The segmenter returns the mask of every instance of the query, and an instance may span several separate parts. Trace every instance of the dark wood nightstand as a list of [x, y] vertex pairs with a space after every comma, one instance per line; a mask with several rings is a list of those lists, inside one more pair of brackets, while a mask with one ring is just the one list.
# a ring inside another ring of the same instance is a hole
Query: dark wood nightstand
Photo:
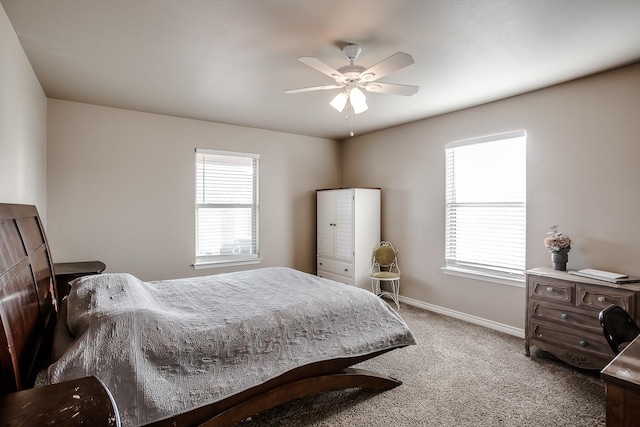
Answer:
[[50, 385], [28, 389], [0, 396], [0, 426], [48, 426], [52, 425], [77, 426], [83, 425], [101, 427], [120, 427], [120, 421], [116, 405], [110, 393], [102, 383], [95, 377], [87, 377]]
[[79, 277], [101, 273], [105, 270], [106, 266], [102, 261], [88, 261], [85, 262], [54, 263], [54, 270], [57, 289], [56, 289], [58, 304], [69, 292], [69, 282]]

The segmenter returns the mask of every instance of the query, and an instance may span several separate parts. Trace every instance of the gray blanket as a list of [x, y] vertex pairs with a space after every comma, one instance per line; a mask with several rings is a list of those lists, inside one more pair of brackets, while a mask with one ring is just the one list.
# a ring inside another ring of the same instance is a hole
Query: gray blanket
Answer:
[[158, 420], [229, 396], [276, 377], [296, 367], [328, 359], [369, 354], [377, 351], [416, 343], [414, 337], [398, 314], [370, 292], [286, 268], [265, 268], [250, 271], [187, 279], [143, 282], [128, 274], [107, 274], [85, 277], [74, 281], [68, 299], [68, 326], [76, 339], [60, 359], [49, 367], [49, 380], [54, 383], [90, 375], [98, 377], [113, 394], [125, 427]]

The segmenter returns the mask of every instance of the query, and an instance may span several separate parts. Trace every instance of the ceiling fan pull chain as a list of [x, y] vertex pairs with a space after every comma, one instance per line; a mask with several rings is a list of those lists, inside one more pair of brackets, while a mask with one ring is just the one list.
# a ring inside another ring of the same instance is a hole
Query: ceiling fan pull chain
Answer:
[[352, 137], [354, 136], [353, 127], [353, 121], [354, 117], [353, 108], [350, 104], [351, 114], [347, 115], [350, 120], [350, 136]]

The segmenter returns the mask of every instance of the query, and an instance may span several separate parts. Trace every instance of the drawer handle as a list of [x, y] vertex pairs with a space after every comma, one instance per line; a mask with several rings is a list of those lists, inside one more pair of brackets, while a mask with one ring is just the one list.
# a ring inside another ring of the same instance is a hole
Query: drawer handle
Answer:
[[598, 302], [605, 302], [606, 300], [607, 299], [603, 296], [599, 296], [597, 299]]
[[324, 264], [321, 262], [318, 264], [322, 266]]
[[346, 269], [343, 271], [348, 272], [349, 271], [348, 268], [344, 268]]
[[550, 293], [553, 292], [553, 288], [552, 287], [548, 287], [547, 286], [546, 291]]
[[568, 314], [564, 313], [561, 316], [562, 319], [567, 320], [569, 318]]
[[582, 340], [581, 341], [580, 339], [579, 344], [581, 347], [585, 347], [589, 344], [586, 341]]

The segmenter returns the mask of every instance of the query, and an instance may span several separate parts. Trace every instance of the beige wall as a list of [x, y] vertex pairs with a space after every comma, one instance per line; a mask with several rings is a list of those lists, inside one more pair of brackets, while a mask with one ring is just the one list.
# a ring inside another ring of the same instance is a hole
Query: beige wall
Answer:
[[195, 147], [256, 153], [260, 154], [260, 234], [262, 263], [248, 268], [281, 265], [315, 273], [315, 189], [340, 185], [340, 144], [334, 141], [275, 132], [49, 99], [48, 128], [48, 153], [49, 241], [55, 262], [79, 261], [97, 259], [106, 262], [108, 272], [128, 272], [146, 280], [213, 274], [234, 269], [193, 270], [194, 255]]
[[520, 129], [527, 130], [527, 268], [550, 265], [550, 256], [542, 243], [550, 225], [559, 225], [573, 240], [568, 267], [574, 269], [591, 267], [640, 275], [640, 64], [632, 66], [489, 104], [358, 137], [345, 142], [343, 149], [343, 185], [382, 186], [382, 237], [392, 241], [399, 250], [399, 259], [403, 274], [401, 294], [417, 301], [517, 328], [524, 328], [525, 296], [522, 288], [445, 275], [440, 270], [444, 264], [445, 176], [444, 143]]
[[11, 203], [35, 204], [45, 224], [47, 223], [46, 162], [47, 149], [46, 142], [46, 112], [47, 100], [14, 30], [2, 6], [0, 6], [0, 203]]

